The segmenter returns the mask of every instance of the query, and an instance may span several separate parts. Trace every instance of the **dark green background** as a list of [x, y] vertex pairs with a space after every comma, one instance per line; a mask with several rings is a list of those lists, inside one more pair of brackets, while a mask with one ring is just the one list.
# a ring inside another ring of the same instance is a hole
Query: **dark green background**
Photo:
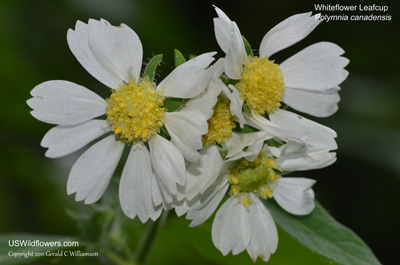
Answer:
[[[77, 19], [86, 22], [90, 18], [105, 18], [115, 25], [125, 23], [137, 32], [143, 44], [145, 62], [155, 54], [164, 53], [164, 63], [159, 69], [158, 81], [173, 69], [173, 48], [179, 49], [185, 56], [216, 50], [223, 56], [214, 38], [212, 18], [216, 16], [211, 4], [217, 5], [237, 24], [254, 49], [258, 49], [261, 39], [270, 28], [289, 16], [301, 12], [314, 11], [314, 4], [324, 2], [351, 4], [388, 4], [391, 22], [323, 22], [303, 41], [277, 54], [274, 58], [279, 62], [312, 43], [320, 41], [333, 41], [346, 51], [345, 56], [351, 60], [347, 68], [350, 73], [348, 79], [343, 83], [339, 111], [328, 119], [313, 119], [334, 129], [338, 135], [338, 161], [326, 169], [297, 173], [297, 176], [306, 176], [317, 180], [315, 187], [316, 197], [336, 219], [356, 232], [372, 249], [383, 264], [393, 264], [397, 261], [399, 242], [400, 136], [400, 122], [399, 28], [399, 16], [395, 2], [383, 1], [273, 1], [249, 0], [245, 1], [125, 0], [108, 1], [104, 0], [1, 0], [0, 5], [0, 166], [0, 233], [19, 232], [42, 234], [57, 234], [74, 235], [78, 233], [75, 223], [67, 215], [65, 209], [75, 209], [83, 203], [75, 203], [73, 196], [66, 195], [66, 183], [69, 170], [78, 155], [71, 155], [63, 159], [52, 160], [44, 157], [45, 150], [40, 147], [41, 138], [52, 126], [35, 120], [30, 114], [26, 101], [30, 96], [29, 92], [35, 85], [48, 80], [69, 80], [87, 87], [102, 95], [106, 95], [108, 90], [81, 67], [68, 48], [66, 34], [68, 28], [73, 28]], [[184, 242], [189, 240], [189, 232], [170, 239]], [[166, 244], [159, 253], [173, 251]], [[179, 263], [181, 253], [177, 250], [175, 263]], [[323, 12], [329, 14], [342, 14], [345, 12]], [[348, 16], [362, 12], [347, 12]]]

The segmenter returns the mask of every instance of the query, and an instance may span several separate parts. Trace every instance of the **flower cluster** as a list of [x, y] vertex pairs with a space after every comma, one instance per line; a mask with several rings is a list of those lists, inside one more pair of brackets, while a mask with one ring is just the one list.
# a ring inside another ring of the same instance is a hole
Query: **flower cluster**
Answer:
[[287, 110], [289, 108], [318, 117], [328, 117], [338, 109], [340, 84], [346, 79], [348, 73], [344, 68], [348, 63], [340, 47], [330, 42], [319, 42], [304, 49], [280, 64], [269, 58], [274, 54], [302, 40], [321, 22], [309, 13], [299, 14], [290, 17], [273, 28], [263, 37], [256, 56], [235, 22], [231, 21], [223, 11], [215, 7], [217, 15], [214, 25], [216, 39], [225, 56], [215, 61], [216, 52], [204, 53], [188, 61], [183, 60], [162, 82], [154, 82], [154, 70], [159, 61], [154, 57], [145, 69], [141, 71], [143, 52], [139, 38], [133, 30], [124, 24], [115, 27], [105, 20], [89, 20], [88, 24], [78, 21], [74, 29], [68, 31], [67, 38], [70, 49], [80, 63], [91, 75], [110, 89], [110, 98], [104, 99], [86, 88], [71, 82], [58, 80], [41, 83], [31, 91], [32, 98], [27, 101], [35, 118], [44, 122], [57, 125], [44, 136], [41, 145], [47, 148], [46, 156], [52, 158], [62, 157], [90, 145], [73, 165], [67, 183], [67, 194], [75, 194], [77, 200], [89, 204], [98, 201], [104, 193], [125, 150], [128, 154], [120, 179], [119, 198], [123, 212], [130, 218], [138, 217], [142, 222], [158, 219], [162, 211], [174, 208], [178, 215], [186, 214], [192, 226], [200, 225], [216, 211], [212, 229], [212, 238], [215, 245], [223, 254], [237, 254], [246, 250], [254, 261], [259, 257], [266, 262], [278, 246], [278, 233], [273, 220], [264, 203], [272, 199], [286, 211], [295, 215], [308, 215], [314, 208], [313, 180], [286, 176], [289, 172], [322, 168], [335, 162], [336, 134], [333, 130]]

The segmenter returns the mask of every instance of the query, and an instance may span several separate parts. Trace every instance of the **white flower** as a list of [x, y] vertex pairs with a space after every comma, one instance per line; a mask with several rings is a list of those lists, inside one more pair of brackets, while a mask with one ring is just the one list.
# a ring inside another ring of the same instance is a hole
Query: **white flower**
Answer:
[[218, 17], [214, 19], [215, 33], [217, 41], [226, 55], [225, 60], [225, 73], [231, 79], [240, 80], [235, 86], [230, 85], [230, 89], [238, 89], [241, 96], [249, 107], [257, 114], [271, 114], [280, 106], [282, 101], [291, 107], [299, 111], [319, 117], [325, 117], [334, 113], [338, 108], [337, 104], [340, 99], [338, 94], [339, 84], [345, 80], [348, 74], [343, 68], [348, 64], [349, 60], [341, 56], [344, 52], [340, 47], [333, 43], [327, 42], [320, 42], [312, 45], [299, 52], [279, 65], [268, 59], [272, 55], [298, 42], [307, 36], [321, 21], [309, 13], [297, 14], [286, 19], [271, 29], [264, 37], [259, 48], [259, 57], [247, 57], [244, 43], [240, 32], [235, 22], [231, 21], [222, 10], [215, 7]]
[[202, 113], [207, 117], [208, 125], [208, 132], [202, 137], [203, 141], [203, 146], [208, 146], [212, 144], [221, 144], [229, 142], [231, 138], [236, 133], [232, 130], [237, 127], [234, 121], [238, 120], [242, 128], [245, 121], [241, 109], [242, 104], [236, 89], [232, 91], [219, 79], [223, 72], [224, 59], [220, 58], [216, 63], [211, 66], [208, 70], [210, 72], [211, 78], [206, 90], [200, 95], [188, 101], [185, 107], [190, 109], [194, 109]]
[[[32, 98], [26, 102], [34, 110], [30, 113], [40, 121], [57, 125], [44, 136], [41, 145], [48, 148], [46, 156], [55, 158], [67, 155], [85, 146], [101, 136], [106, 135], [81, 155], [72, 168], [68, 179], [67, 190], [68, 194], [76, 193], [76, 200], [94, 203], [101, 197], [108, 185], [125, 147], [130, 147], [129, 155], [121, 176], [119, 191], [121, 206], [126, 215], [132, 218], [136, 216], [144, 223], [149, 217], [153, 220], [158, 218], [163, 208], [169, 208], [177, 192], [177, 185], [185, 185], [185, 166], [184, 157], [189, 161], [195, 162], [200, 159], [200, 154], [196, 151], [202, 147], [201, 135], [207, 132], [207, 118], [200, 112], [193, 109], [184, 108], [176, 112], [166, 112], [162, 106], [164, 99], [169, 97], [192, 98], [203, 92], [209, 80], [209, 73], [204, 70], [213, 60], [214, 53], [207, 53], [199, 56], [174, 69], [158, 86], [146, 77], [140, 78], [142, 59], [142, 44], [134, 31], [124, 24], [116, 27], [103, 20], [89, 20], [88, 24], [78, 21], [74, 30], [70, 29], [67, 35], [69, 47], [82, 66], [94, 77], [113, 90], [111, 97], [105, 100], [84, 87], [67, 81], [49, 81], [38, 85], [31, 92]], [[163, 125], [171, 137], [170, 142], [158, 134]], [[106, 120], [93, 119], [106, 114]]]
[[316, 181], [304, 178], [282, 177], [281, 172], [285, 171], [306, 170], [324, 167], [333, 163], [336, 159], [335, 153], [331, 153], [328, 149], [317, 148], [294, 142], [289, 142], [278, 148], [265, 145], [260, 147], [249, 146], [245, 151], [238, 152], [235, 158], [223, 161], [216, 146], [211, 146], [202, 150], [202, 158], [196, 163], [189, 165], [185, 189], [187, 198], [180, 207], [176, 207], [176, 211], [180, 215], [187, 212], [186, 218], [192, 220], [190, 226], [198, 226], [208, 219], [217, 208], [229, 189], [229, 197], [218, 210], [214, 219], [212, 227], [212, 238], [216, 247], [226, 256], [230, 251], [235, 255], [246, 249], [254, 262], [259, 257], [265, 261], [275, 252], [278, 242], [278, 236], [276, 227], [270, 214], [263, 204], [261, 200], [274, 198], [283, 209], [292, 214], [299, 215], [307, 215], [314, 209], [314, 193], [311, 187]]

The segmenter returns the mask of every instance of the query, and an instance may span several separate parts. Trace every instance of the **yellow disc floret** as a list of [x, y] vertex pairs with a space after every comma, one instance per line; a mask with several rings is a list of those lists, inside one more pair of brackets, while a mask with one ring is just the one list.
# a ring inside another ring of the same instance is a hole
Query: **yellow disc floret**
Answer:
[[159, 128], [163, 125], [163, 119], [165, 115], [163, 106], [164, 98], [155, 91], [155, 84], [144, 79], [133, 80], [120, 86], [116, 89], [113, 89], [113, 93], [107, 101], [107, 120], [115, 134], [117, 139], [127, 143], [131, 143], [139, 140], [146, 141], [159, 132]]
[[272, 198], [272, 192], [278, 181], [280, 169], [276, 166], [275, 159], [266, 152], [262, 152], [252, 161], [248, 161], [245, 159], [238, 160], [235, 166], [230, 169], [229, 177], [229, 181], [231, 185], [231, 195], [237, 197], [239, 202], [244, 204], [247, 209], [252, 200], [248, 193], [252, 193], [263, 198], [263, 199]]
[[250, 56], [247, 62], [244, 66], [244, 70], [242, 74], [242, 78], [239, 83], [236, 84], [240, 94], [250, 108], [257, 114], [261, 115], [265, 113], [270, 114], [272, 113], [281, 106], [281, 102], [283, 97], [284, 87], [282, 72], [277, 64], [265, 57], [260, 58]]
[[216, 104], [213, 109], [213, 113], [212, 117], [208, 121], [208, 133], [202, 136], [202, 141], [204, 146], [208, 146], [208, 145], [217, 143], [218, 144], [228, 141], [229, 137], [232, 135], [232, 131], [236, 126], [234, 122], [235, 117], [231, 114], [230, 109], [230, 101], [226, 98], [220, 95]]

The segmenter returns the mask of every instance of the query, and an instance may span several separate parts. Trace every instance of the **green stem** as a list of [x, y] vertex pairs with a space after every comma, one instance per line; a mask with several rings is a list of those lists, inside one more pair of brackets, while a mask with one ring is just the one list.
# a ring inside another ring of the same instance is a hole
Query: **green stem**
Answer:
[[161, 229], [165, 223], [169, 212], [168, 211], [164, 211], [159, 219], [154, 222], [150, 221], [147, 225], [137, 249], [136, 256], [136, 260], [138, 265], [145, 265], [150, 255], [153, 246]]

